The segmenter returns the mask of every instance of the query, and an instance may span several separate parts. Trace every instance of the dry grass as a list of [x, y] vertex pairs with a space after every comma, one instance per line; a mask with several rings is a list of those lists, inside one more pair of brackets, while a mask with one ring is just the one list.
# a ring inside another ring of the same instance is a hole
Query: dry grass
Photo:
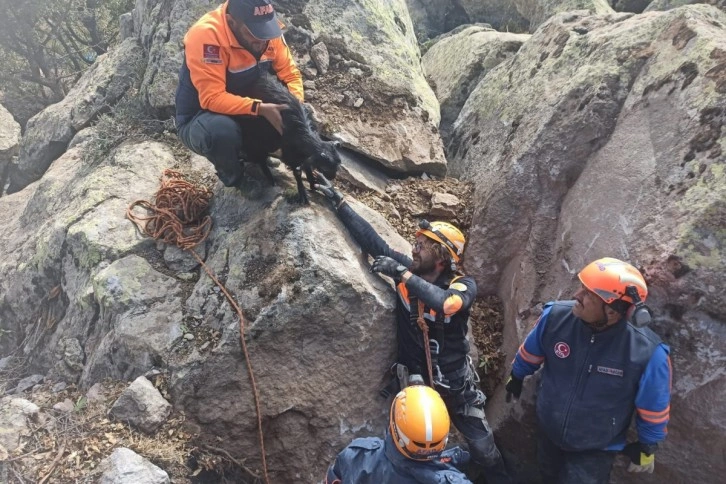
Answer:
[[[41, 419], [30, 424], [31, 432], [5, 462], [5, 472], [8, 483], [75, 483], [95, 482], [99, 474], [98, 466], [116, 447], [128, 447], [165, 470], [177, 482], [188, 482], [184, 478], [194, 472], [186, 466], [186, 460], [193, 448], [190, 443], [192, 435], [184, 430], [184, 415], [174, 415], [153, 435], [149, 436], [133, 430], [123, 423], [110, 420], [106, 414], [111, 405], [126, 387], [127, 383], [106, 383], [104, 398], [99, 401], [89, 402], [75, 387], [53, 395], [48, 387], [21, 397], [31, 400], [41, 408]], [[72, 412], [59, 412], [52, 409], [52, 405], [67, 398], [75, 403]]]

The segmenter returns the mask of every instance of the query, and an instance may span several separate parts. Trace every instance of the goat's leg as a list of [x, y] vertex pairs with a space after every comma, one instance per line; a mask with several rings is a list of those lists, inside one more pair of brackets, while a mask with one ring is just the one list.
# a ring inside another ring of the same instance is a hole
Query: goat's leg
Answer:
[[302, 180], [302, 169], [298, 166], [293, 169], [294, 176], [296, 181], [299, 195], [299, 202], [308, 206], [309, 202], [305, 187]]

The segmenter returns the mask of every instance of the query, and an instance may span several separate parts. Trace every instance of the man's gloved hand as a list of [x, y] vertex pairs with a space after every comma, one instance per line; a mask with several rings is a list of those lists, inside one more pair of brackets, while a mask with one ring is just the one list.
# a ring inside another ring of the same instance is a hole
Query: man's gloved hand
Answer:
[[646, 445], [639, 442], [627, 444], [622, 452], [631, 460], [628, 467], [628, 472], [643, 473], [641, 472], [653, 473], [654, 467], [654, 453], [658, 445]]
[[370, 269], [370, 272], [380, 273], [393, 278], [400, 278], [403, 273], [407, 271], [407, 267], [401, 264], [397, 261], [387, 256], [377, 256], [374, 261]]
[[322, 173], [316, 171], [314, 172], [315, 182], [315, 189], [321, 193], [334, 203], [336, 209], [343, 200], [343, 196]]
[[506, 383], [505, 387], [507, 392], [506, 398], [506, 402], [511, 402], [513, 395], [515, 399], [519, 399], [521, 395], [523, 384], [523, 380], [516, 377], [510, 373], [510, 376]]

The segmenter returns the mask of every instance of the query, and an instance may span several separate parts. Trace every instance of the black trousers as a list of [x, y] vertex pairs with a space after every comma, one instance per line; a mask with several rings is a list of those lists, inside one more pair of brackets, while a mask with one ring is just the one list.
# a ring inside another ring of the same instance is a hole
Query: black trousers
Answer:
[[617, 452], [599, 450], [575, 452], [568, 452], [561, 449], [549, 440], [540, 429], [538, 439], [538, 463], [544, 484], [608, 484], [610, 474]]
[[243, 174], [241, 159], [248, 162], [263, 163], [267, 155], [280, 147], [281, 139], [280, 135], [265, 118], [253, 116], [231, 116], [205, 111], [201, 111], [188, 122], [177, 128], [179, 138], [185, 146], [196, 153], [205, 157], [214, 165], [218, 176], [225, 186], [237, 186], [241, 181]]
[[[449, 413], [452, 424], [464, 437], [468, 445], [471, 456], [470, 469], [469, 473], [471, 478], [484, 476], [488, 484], [510, 484], [512, 481], [506, 469], [502, 456], [495, 443], [491, 429], [484, 413], [485, 397], [474, 381], [471, 369], [462, 380], [451, 380], [452, 387], [460, 390], [440, 392]], [[473, 413], [470, 409], [476, 409]]]

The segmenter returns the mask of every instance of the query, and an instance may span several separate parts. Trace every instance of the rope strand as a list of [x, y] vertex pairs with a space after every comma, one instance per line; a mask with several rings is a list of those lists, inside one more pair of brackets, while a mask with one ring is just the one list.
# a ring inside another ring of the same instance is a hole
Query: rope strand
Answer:
[[434, 385], [432, 367], [432, 362], [429, 335], [429, 328], [423, 317], [425, 303], [419, 300], [418, 303], [418, 314], [417, 323], [423, 334], [423, 339], [429, 379], [429, 384], [433, 389]]
[[[210, 269], [193, 249], [207, 238], [211, 230], [212, 220], [206, 213], [213, 192], [207, 188], [194, 185], [186, 181], [181, 173], [167, 168], [161, 177], [160, 186], [152, 201], [138, 200], [129, 205], [125, 214], [141, 232], [153, 238], [189, 251], [224, 294], [239, 318], [240, 339], [251, 384], [257, 416], [258, 437], [260, 442], [264, 482], [269, 483], [266, 456], [262, 426], [262, 414], [258, 389], [244, 336], [246, 321], [241, 309], [231, 295]], [[147, 216], [137, 215], [132, 211], [137, 207], [143, 208], [152, 214]]]

